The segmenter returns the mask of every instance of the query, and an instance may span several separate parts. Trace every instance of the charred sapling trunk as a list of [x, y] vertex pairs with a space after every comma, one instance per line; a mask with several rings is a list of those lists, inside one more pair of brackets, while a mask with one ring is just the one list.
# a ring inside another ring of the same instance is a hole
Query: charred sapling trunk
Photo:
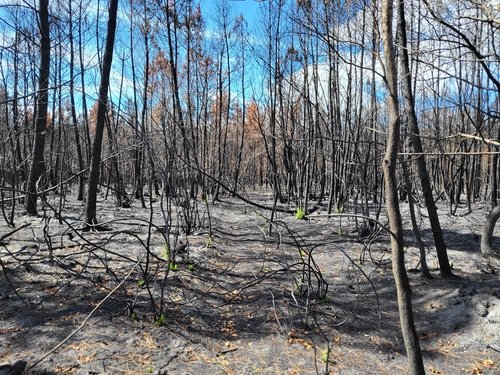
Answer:
[[382, 165], [386, 190], [386, 204], [391, 233], [391, 244], [393, 273], [396, 286], [400, 323], [409, 362], [409, 369], [412, 374], [425, 374], [419, 340], [414, 323], [411, 298], [411, 290], [405, 266], [404, 253], [404, 243], [402, 222], [398, 198], [396, 168], [397, 156], [400, 145], [400, 124], [401, 120], [399, 111], [397, 66], [395, 60], [395, 50], [392, 31], [393, 7], [393, 0], [384, 0], [382, 6], [382, 36], [384, 45], [386, 82], [388, 93], [386, 101], [388, 110], [388, 133], [386, 151]]
[[487, 218], [484, 226], [482, 231], [481, 242], [481, 250], [482, 254], [485, 258], [490, 256], [494, 254], [495, 252], [491, 245], [494, 228], [497, 221], [500, 217], [500, 206], [497, 206], [492, 209]]

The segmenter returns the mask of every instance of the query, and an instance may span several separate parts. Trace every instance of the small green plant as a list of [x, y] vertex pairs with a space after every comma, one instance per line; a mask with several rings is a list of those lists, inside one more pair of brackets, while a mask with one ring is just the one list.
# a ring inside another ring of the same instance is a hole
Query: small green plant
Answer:
[[153, 373], [153, 367], [152, 366], [148, 366], [146, 370], [147, 370], [148, 373]]
[[298, 277], [300, 278], [297, 278], [296, 282], [294, 282], [294, 289], [293, 294], [296, 296], [301, 296], [302, 294], [302, 289], [301, 285], [303, 284], [303, 280], [302, 277]]
[[304, 250], [300, 250], [300, 253], [301, 257], [306, 257], [308, 255]]
[[343, 213], [344, 210], [344, 206], [340, 206], [339, 208], [338, 206], [335, 210], [336, 213]]
[[330, 352], [329, 348], [322, 350], [321, 361], [325, 363], [327, 363], [329, 359]]
[[157, 326], [161, 326], [165, 325], [165, 318], [163, 314], [158, 317], [158, 319], [153, 323]]
[[295, 218], [299, 220], [300, 220], [304, 219], [305, 215], [305, 210], [301, 208], [297, 208], [297, 209], [294, 214]]
[[145, 285], [145, 281], [146, 280], [142, 279], [138, 281], [138, 286], [141, 287]]
[[328, 296], [325, 295], [322, 299], [322, 302], [327, 303], [329, 302], [329, 300]]
[[165, 260], [168, 260], [169, 258], [169, 248], [167, 244], [164, 244], [162, 251], [162, 255]]
[[261, 269], [261, 272], [266, 273], [271, 272], [271, 268], [269, 267], [265, 267]]
[[213, 242], [212, 237], [208, 237], [205, 243], [205, 247], [207, 248], [211, 248], [213, 246]]
[[343, 232], [342, 229], [338, 229], [338, 234], [339, 236], [343, 236]]
[[134, 320], [137, 318], [136, 314], [134, 313], [131, 314], [131, 319]]
[[194, 269], [194, 264], [188, 264], [187, 268], [189, 271], [193, 271]]
[[179, 266], [178, 265], [178, 264], [171, 262], [169, 265], [170, 272], [171, 271], [175, 271], [173, 272], [177, 271]]

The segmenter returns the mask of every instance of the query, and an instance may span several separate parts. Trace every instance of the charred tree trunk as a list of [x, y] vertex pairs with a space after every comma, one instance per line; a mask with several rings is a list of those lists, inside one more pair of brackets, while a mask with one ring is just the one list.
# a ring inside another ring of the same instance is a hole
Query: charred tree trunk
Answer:
[[389, 117], [386, 153], [382, 165], [386, 190], [386, 204], [391, 233], [391, 245], [393, 272], [396, 285], [400, 322], [409, 362], [410, 370], [413, 374], [425, 374], [419, 340], [414, 324], [411, 297], [411, 290], [406, 272], [404, 256], [404, 243], [402, 222], [398, 199], [396, 168], [397, 156], [400, 144], [400, 120], [397, 84], [397, 68], [395, 60], [395, 50], [392, 32], [393, 0], [384, 0], [382, 6], [382, 36], [384, 44], [386, 82], [388, 90], [387, 103]]
[[417, 117], [415, 110], [415, 103], [411, 83], [411, 75], [409, 67], [409, 62], [406, 33], [406, 24], [404, 16], [404, 5], [403, 1], [398, 0], [398, 30], [400, 37], [401, 46], [400, 51], [401, 64], [403, 79], [402, 78], [403, 94], [405, 99], [408, 118], [408, 126], [414, 151], [419, 155], [415, 160], [418, 175], [421, 183], [425, 204], [427, 208], [439, 262], [441, 274], [445, 277], [449, 277], [453, 276], [447, 253], [445, 241], [442, 232], [435, 202], [433, 197], [431, 185], [425, 159], [423, 155], [423, 149], [419, 133]]
[[494, 254], [494, 250], [491, 245], [494, 228], [497, 221], [500, 216], [500, 206], [497, 206], [492, 209], [487, 218], [484, 226], [482, 231], [481, 242], [481, 253], [485, 258], [490, 256]]
[[90, 169], [90, 174], [87, 192], [87, 201], [85, 209], [86, 219], [86, 224], [89, 228], [97, 225], [96, 211], [97, 195], [100, 168], [102, 144], [107, 108], [107, 93], [109, 85], [109, 80], [113, 54], [117, 16], [118, 0], [110, 0], [108, 26], [105, 49], [103, 59], [101, 81], [99, 91], [95, 136], [92, 151], [92, 155]]
[[70, 31], [69, 30], [70, 53], [70, 99], [71, 111], [72, 127], [74, 131], [77, 154], [79, 169], [80, 176], [79, 177], [78, 193], [77, 200], [81, 201], [83, 200], [84, 186], [84, 176], [81, 172], [85, 169], [82, 150], [79, 130], [78, 127], [78, 123], [75, 105], [74, 84], [75, 77], [74, 74], [74, 45], [73, 30], [72, 11], [71, 7], [72, 1], [69, 1], [69, 15], [70, 21], [69, 25]]
[[48, 7], [49, 0], [39, 0], [40, 50], [41, 56], [39, 74], [36, 113], [35, 139], [33, 144], [32, 161], [29, 177], [28, 184], [26, 204], [26, 210], [29, 215], [37, 215], [37, 207], [38, 185], [39, 180], [45, 171], [44, 153], [48, 106], [48, 85], [50, 69], [50, 37]]

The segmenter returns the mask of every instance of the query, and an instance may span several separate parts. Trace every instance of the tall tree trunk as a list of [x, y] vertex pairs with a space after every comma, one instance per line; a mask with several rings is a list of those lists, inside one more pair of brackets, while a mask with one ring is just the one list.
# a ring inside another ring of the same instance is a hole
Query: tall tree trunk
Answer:
[[80, 175], [79, 178], [79, 183], [77, 200], [81, 201], [83, 200], [84, 186], [84, 176], [81, 172], [85, 169], [84, 164], [82, 150], [76, 110], [74, 90], [74, 82], [75, 78], [74, 73], [74, 46], [73, 29], [72, 0], [69, 0], [69, 21], [70, 61], [70, 99], [71, 111], [72, 127], [74, 132], [77, 154], [79, 170]]
[[78, 31], [79, 57], [79, 64], [81, 83], [81, 99], [83, 115], [83, 120], [85, 140], [86, 146], [85, 151], [86, 159], [87, 163], [90, 163], [91, 155], [91, 146], [90, 129], [88, 121], [89, 116], [88, 115], [87, 103], [85, 87], [86, 87], [85, 78], [85, 73], [84, 56], [82, 43], [82, 37], [84, 32], [82, 29], [83, 20], [84, 18], [82, 12], [84, 8], [82, 3], [80, 0], [79, 13]]
[[397, 188], [396, 165], [400, 142], [400, 120], [397, 84], [397, 68], [395, 58], [395, 50], [392, 32], [393, 0], [384, 0], [382, 4], [382, 36], [384, 44], [386, 82], [388, 91], [386, 103], [387, 103], [389, 117], [388, 124], [388, 134], [386, 152], [382, 165], [386, 190], [386, 204], [391, 233], [391, 245], [393, 272], [396, 285], [400, 322], [409, 361], [410, 371], [414, 374], [425, 374], [419, 340], [414, 324], [411, 297], [411, 291], [405, 267], [404, 254], [404, 244], [402, 222], [398, 199]]
[[[18, 90], [19, 80], [19, 70], [20, 68], [18, 52], [18, 45], [20, 38], [20, 31], [16, 31], [16, 42], [14, 45], [14, 88], [12, 109], [13, 117], [13, 127], [15, 138], [15, 148], [12, 149], [13, 155], [15, 154], [15, 161], [17, 158], [17, 163], [19, 170], [19, 180], [17, 180], [17, 173], [15, 174], [15, 178], [18, 184], [26, 182], [26, 174], [25, 167], [21, 151], [22, 151], [20, 141], [21, 137], [21, 133], [19, 128], [19, 124], [21, 120], [21, 116], [19, 115], [18, 104], [18, 100], [19, 94]], [[13, 188], [17, 188], [17, 184], [13, 184]], [[15, 202], [13, 201], [13, 207]]]
[[30, 215], [37, 215], [37, 208], [38, 182], [45, 170], [44, 156], [45, 138], [47, 121], [48, 103], [48, 85], [50, 69], [50, 37], [48, 7], [49, 0], [39, 0], [39, 7], [40, 55], [41, 55], [39, 72], [38, 85], [35, 135], [35, 139], [33, 144], [32, 161], [28, 183], [26, 206], [27, 213]]
[[90, 174], [87, 192], [87, 201], [85, 209], [86, 219], [86, 224], [89, 228], [97, 225], [96, 212], [97, 194], [99, 179], [103, 133], [106, 119], [107, 103], [107, 95], [109, 84], [109, 80], [113, 54], [118, 4], [118, 0], [110, 0], [108, 26], [102, 69], [102, 73], [99, 91], [97, 115], [94, 141], [92, 149], [92, 155], [90, 167]]
[[404, 1], [398, 0], [398, 28], [400, 47], [401, 68], [403, 77], [402, 81], [403, 95], [405, 99], [408, 118], [408, 126], [413, 149], [419, 156], [415, 158], [415, 162], [423, 193], [425, 204], [427, 208], [439, 262], [441, 274], [445, 277], [449, 277], [453, 276], [448, 258], [446, 246], [441, 228], [438, 214], [433, 195], [425, 159], [423, 155], [423, 149], [419, 133], [417, 116], [415, 110], [415, 103], [412, 89], [407, 42], [406, 29], [406, 23], [404, 15]]
[[[145, 202], [143, 192], [143, 172], [142, 170], [143, 165], [142, 126], [144, 125], [139, 123], [138, 114], [139, 113], [138, 106], [138, 101], [137, 94], [138, 94], [136, 73], [135, 68], [136, 67], [134, 50], [135, 38], [133, 27], [133, 20], [134, 12], [133, 1], [130, 1], [130, 7], [131, 11], [130, 20], [130, 56], [133, 91], [133, 129], [136, 135], [141, 140], [134, 147], [134, 172], [135, 194], [134, 192], [135, 199], [140, 199], [143, 208], [145, 208]], [[140, 126], [142, 130], [138, 130]]]

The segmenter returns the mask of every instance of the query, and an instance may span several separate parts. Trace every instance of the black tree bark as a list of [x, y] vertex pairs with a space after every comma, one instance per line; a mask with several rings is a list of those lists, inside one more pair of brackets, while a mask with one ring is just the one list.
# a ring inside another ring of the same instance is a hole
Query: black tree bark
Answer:
[[37, 215], [37, 201], [39, 186], [39, 181], [43, 176], [45, 170], [44, 153], [48, 106], [48, 88], [50, 68], [50, 30], [48, 10], [49, 0], [39, 0], [39, 6], [40, 56], [41, 54], [39, 73], [36, 112], [35, 139], [33, 145], [32, 157], [33, 157], [29, 175], [26, 204], [26, 210], [29, 215]]
[[109, 80], [113, 54], [117, 14], [118, 4], [118, 0], [110, 0], [108, 25], [105, 48], [103, 59], [101, 82], [100, 82], [95, 134], [92, 149], [92, 155], [90, 167], [90, 174], [87, 192], [86, 213], [86, 224], [89, 228], [97, 225], [96, 211], [97, 195], [100, 171], [101, 153], [104, 128], [105, 124], [108, 99], [107, 95], [109, 86]]
[[482, 231], [481, 242], [481, 252], [484, 257], [488, 257], [494, 254], [494, 250], [491, 245], [492, 238], [495, 225], [497, 221], [500, 217], [500, 206], [497, 206], [492, 209], [487, 218], [484, 226]]
[[[411, 82], [411, 75], [409, 67], [409, 62], [406, 31], [406, 23], [404, 15], [404, 1], [398, 0], [398, 28], [400, 47], [400, 52], [403, 94], [405, 99], [408, 118], [408, 127], [414, 152], [420, 155], [415, 160], [417, 171], [421, 184], [425, 203], [428, 213], [441, 272], [444, 277], [449, 277], [453, 276], [447, 253], [445, 241], [442, 232], [436, 206], [433, 196], [425, 159], [423, 155], [423, 148], [420, 137]], [[423, 265], [426, 260], [421, 260]]]

